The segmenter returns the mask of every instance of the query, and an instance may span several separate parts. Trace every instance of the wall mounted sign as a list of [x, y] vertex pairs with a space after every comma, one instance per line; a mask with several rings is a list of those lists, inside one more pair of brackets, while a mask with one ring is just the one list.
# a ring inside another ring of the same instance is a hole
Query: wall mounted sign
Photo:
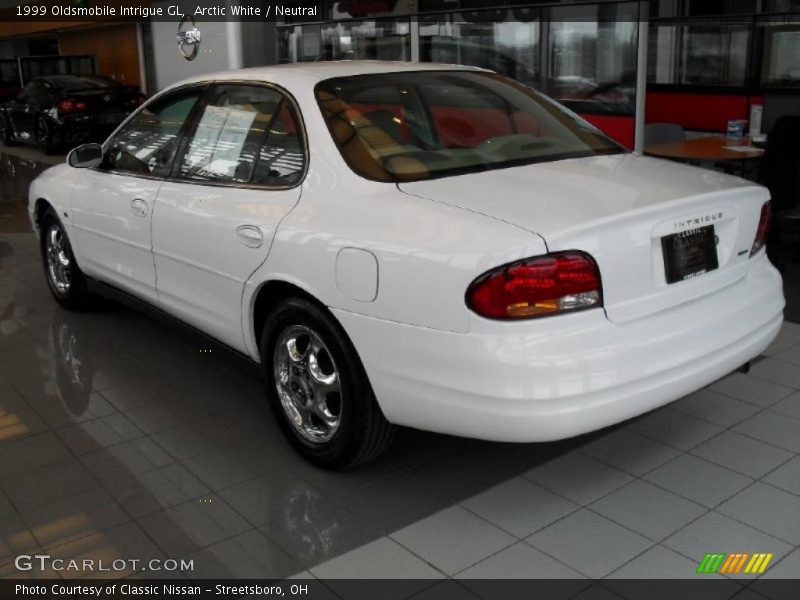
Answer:
[[178, 27], [177, 38], [178, 48], [182, 56], [187, 60], [194, 60], [198, 54], [201, 41], [201, 34], [192, 17], [187, 15], [182, 18]]

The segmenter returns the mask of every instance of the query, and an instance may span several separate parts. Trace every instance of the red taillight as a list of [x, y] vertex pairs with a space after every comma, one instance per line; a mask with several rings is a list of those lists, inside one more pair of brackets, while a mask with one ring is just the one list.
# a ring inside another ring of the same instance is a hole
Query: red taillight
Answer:
[[70, 99], [65, 99], [58, 102], [56, 106], [59, 112], [63, 114], [68, 114], [74, 111], [82, 111], [86, 109], [86, 104], [82, 101], [77, 101]]
[[771, 202], [769, 201], [763, 205], [761, 210], [760, 219], [750, 254], [751, 257], [759, 251], [766, 244], [771, 222]]
[[71, 113], [76, 108], [73, 100], [69, 99], [64, 99], [57, 103], [57, 108], [60, 113], [67, 114]]
[[566, 251], [528, 259], [500, 267], [486, 273], [474, 281], [467, 290], [467, 305], [479, 315], [489, 318], [502, 319], [528, 318], [594, 307], [602, 306], [602, 296], [600, 276], [596, 263], [590, 256], [578, 251]]

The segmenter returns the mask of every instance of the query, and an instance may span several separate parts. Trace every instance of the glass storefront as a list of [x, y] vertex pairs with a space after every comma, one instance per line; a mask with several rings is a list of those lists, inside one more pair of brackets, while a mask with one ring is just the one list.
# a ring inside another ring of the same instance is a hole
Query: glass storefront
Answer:
[[752, 36], [751, 25], [745, 23], [715, 22], [702, 21], [688, 24], [655, 23], [651, 28], [649, 54], [648, 83], [675, 85], [706, 85], [736, 87], [745, 86], [748, 67], [748, 52]]
[[374, 60], [407, 61], [411, 60], [410, 36], [410, 19], [373, 19], [357, 21], [342, 21], [323, 25], [321, 32], [321, 60]]
[[761, 85], [766, 88], [800, 88], [800, 18], [787, 23], [773, 22], [762, 23], [762, 30], [764, 39], [761, 78]]
[[540, 34], [541, 22], [539, 9], [479, 11], [421, 16], [419, 25], [420, 61], [469, 65], [490, 69], [534, 87], [540, 87]]
[[321, 60], [321, 25], [317, 24], [297, 25], [277, 28], [277, 55], [279, 63], [312, 62]]
[[634, 114], [638, 39], [637, 6], [634, 2], [595, 6], [593, 21], [578, 20], [587, 14], [587, 7], [580, 7], [580, 14], [571, 7], [554, 8], [551, 13], [550, 36], [551, 59], [550, 78], [547, 92], [575, 110], [591, 113]]
[[[532, 6], [508, 7], [512, 0], [432, 0], [427, 3], [415, 0], [387, 0], [384, 16], [367, 18], [373, 3], [328, 2], [328, 22], [279, 26], [279, 59], [285, 63], [337, 59], [380, 59], [465, 64], [491, 69], [552, 96], [583, 115], [632, 116], [635, 112], [640, 3], [627, 1], [586, 3], [542, 2]], [[649, 7], [648, 89], [721, 91], [754, 95], [782, 89], [797, 90], [800, 80], [800, 0], [650, 0]]]
[[404, 19], [372, 19], [356, 21], [344, 21], [321, 24], [296, 25], [278, 28], [278, 61], [282, 63], [301, 62], [312, 62], [324, 60], [382, 60], [411, 61], [410, 30], [410, 18]]
[[602, 114], [633, 115], [635, 104], [635, 81], [638, 35], [638, 2], [612, 2], [595, 5], [503, 8], [484, 10], [465, 10], [374, 19], [342, 20], [319, 24], [297, 24], [279, 28], [278, 56], [280, 62], [296, 62], [345, 59], [413, 60], [476, 66], [493, 70], [553, 96], [578, 111]]

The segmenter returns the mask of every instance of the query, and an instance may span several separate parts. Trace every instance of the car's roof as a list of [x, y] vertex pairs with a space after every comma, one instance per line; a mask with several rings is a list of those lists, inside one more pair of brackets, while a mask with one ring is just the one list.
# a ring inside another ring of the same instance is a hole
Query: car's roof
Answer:
[[112, 79], [100, 75], [88, 74], [58, 74], [54, 75], [44, 75], [37, 78], [44, 79], [54, 81], [65, 81], [79, 79], [104, 79], [108, 80], [113, 81]]
[[476, 67], [430, 63], [416, 63], [396, 61], [346, 61], [327, 61], [308, 63], [295, 63], [242, 69], [199, 75], [180, 82], [174, 85], [207, 81], [239, 80], [272, 82], [281, 85], [297, 85], [308, 84], [313, 85], [320, 81], [335, 77], [409, 71], [454, 70], [483, 70]]
[[36, 77], [35, 79], [47, 81], [56, 84], [67, 82], [84, 80], [93, 81], [101, 81], [111, 83], [119, 84], [119, 82], [110, 77], [94, 74], [58, 74], [56, 75], [45, 75]]

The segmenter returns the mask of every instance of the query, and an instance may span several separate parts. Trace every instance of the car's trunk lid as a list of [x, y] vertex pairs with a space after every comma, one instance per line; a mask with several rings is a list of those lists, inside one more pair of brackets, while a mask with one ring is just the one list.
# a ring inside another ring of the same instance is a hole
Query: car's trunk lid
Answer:
[[126, 92], [125, 88], [98, 88], [78, 91], [69, 93], [68, 96], [74, 100], [84, 102], [89, 110], [96, 112], [118, 112], [129, 108], [126, 103], [130, 100], [130, 94]]
[[[707, 294], [732, 283], [744, 276], [762, 205], [769, 198], [766, 190], [741, 179], [714, 172], [635, 155], [626, 154], [559, 161], [430, 180], [399, 184], [401, 191], [477, 212], [522, 227], [543, 237], [550, 252], [577, 248], [591, 254], [598, 263], [603, 283], [604, 305], [609, 319], [618, 322], [632, 320]], [[673, 283], [667, 283], [662, 237], [712, 225], [714, 230], [718, 268], [693, 278]]]

